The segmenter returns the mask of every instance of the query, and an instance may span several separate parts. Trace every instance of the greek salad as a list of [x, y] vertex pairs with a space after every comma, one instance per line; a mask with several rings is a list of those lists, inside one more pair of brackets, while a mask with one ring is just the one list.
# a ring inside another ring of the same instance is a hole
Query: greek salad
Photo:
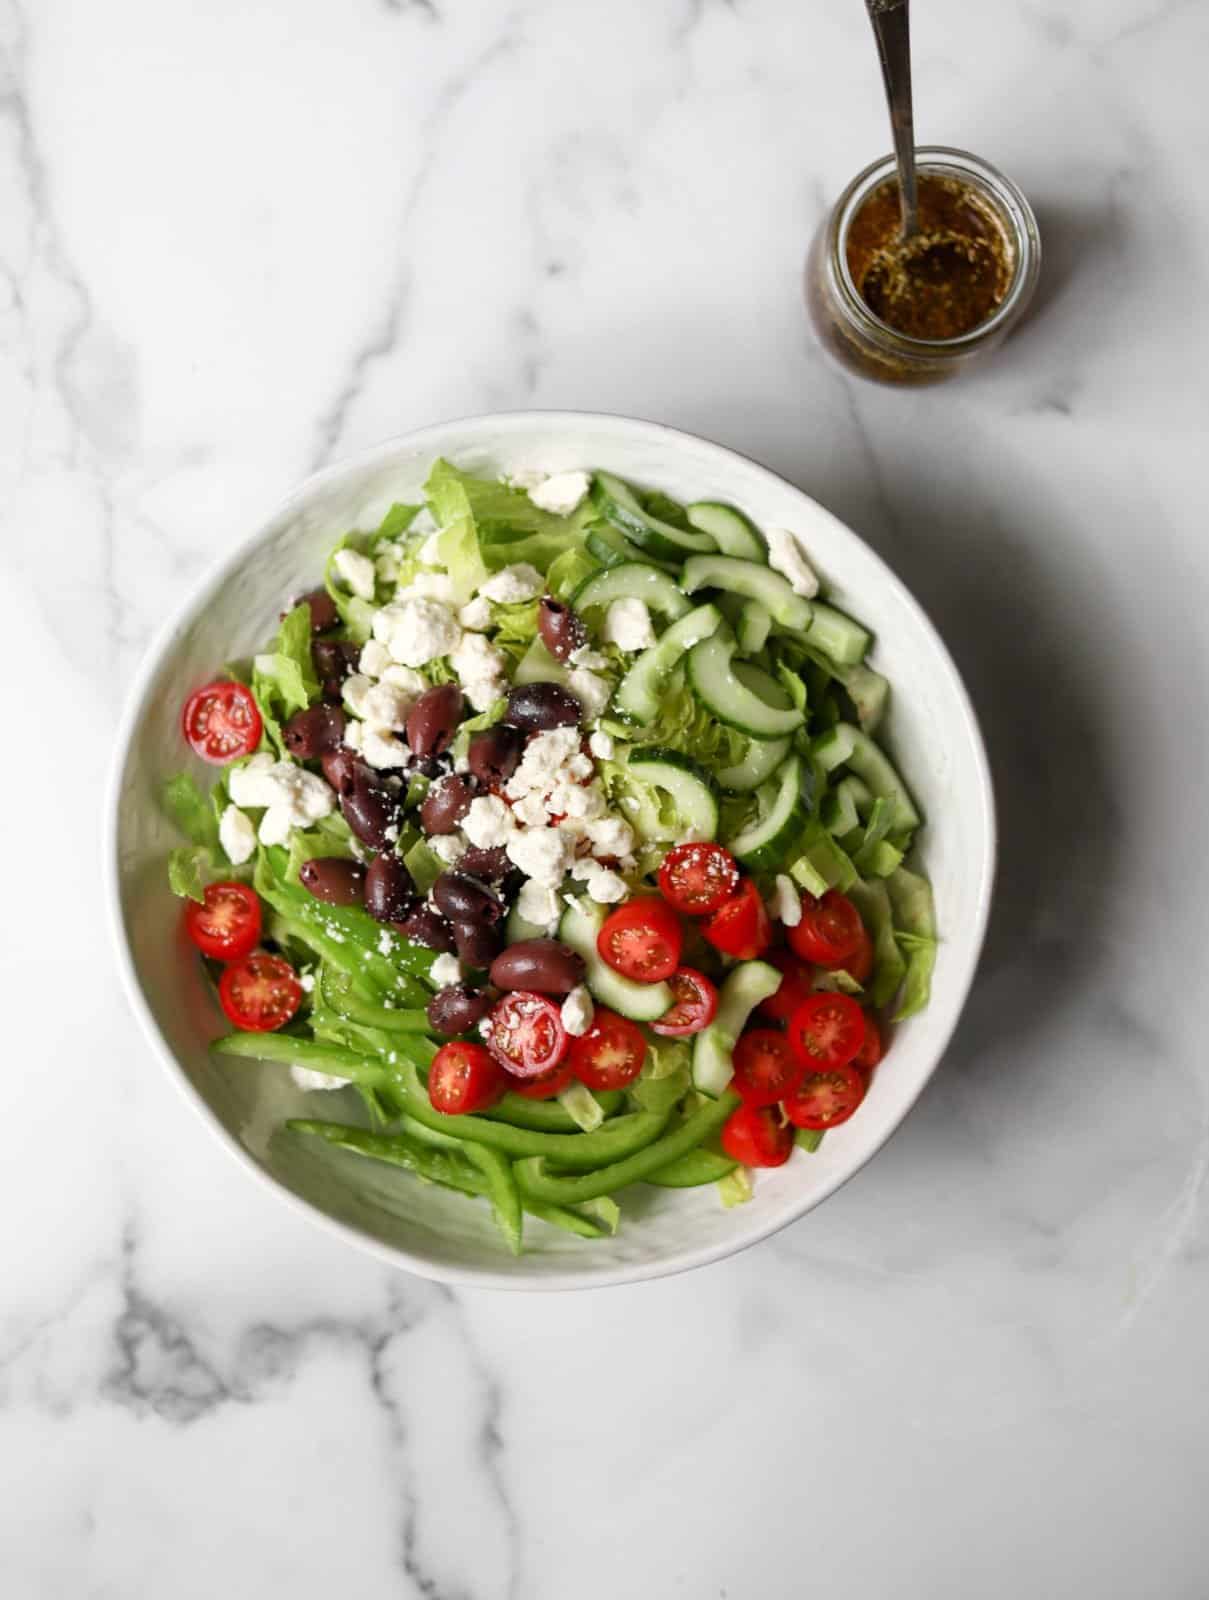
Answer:
[[183, 735], [196, 756], [221, 770], [207, 793], [187, 771], [165, 784], [164, 806], [189, 841], [170, 853], [169, 884], [185, 900], [184, 931], [207, 965], [231, 1031], [212, 1048], [280, 1069], [342, 1113], [288, 1121], [283, 1136], [320, 1142], [488, 1201], [509, 1249], [519, 1251], [526, 1216], [590, 1239], [617, 1229], [619, 1193], [638, 1182], [672, 1188], [716, 1184], [726, 1206], [750, 1197], [753, 1170], [781, 1165], [857, 1113], [897, 1021], [926, 1006], [937, 945], [930, 887], [907, 863], [922, 817], [878, 738], [890, 687], [868, 660], [870, 633], [828, 602], [793, 536], [710, 500], [687, 506], [598, 470], [480, 478], [438, 459], [417, 505], [394, 504], [375, 531], [348, 533], [330, 554], [322, 586], [289, 605], [267, 650], [196, 690], [183, 708]]

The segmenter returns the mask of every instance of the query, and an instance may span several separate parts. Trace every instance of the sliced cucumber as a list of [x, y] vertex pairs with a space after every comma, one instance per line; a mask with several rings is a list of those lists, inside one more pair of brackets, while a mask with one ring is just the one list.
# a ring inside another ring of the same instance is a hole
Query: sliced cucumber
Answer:
[[715, 539], [707, 533], [680, 529], [647, 512], [626, 483], [610, 474], [599, 472], [594, 477], [591, 493], [593, 503], [606, 520], [642, 549], [660, 560], [682, 560], [686, 555], [716, 549]]
[[794, 592], [787, 580], [768, 566], [726, 555], [694, 555], [685, 562], [681, 575], [681, 587], [690, 595], [705, 586], [743, 595], [762, 604], [777, 623], [785, 627], [805, 632], [811, 627], [812, 604]]
[[828, 832], [840, 839], [860, 827], [861, 819], [871, 811], [875, 798], [865, 782], [854, 775], [849, 775], [840, 781], [828, 795], [823, 810], [823, 820]]
[[575, 899], [568, 904], [559, 925], [558, 939], [583, 957], [586, 969], [585, 982], [594, 999], [622, 1015], [636, 1021], [652, 1021], [664, 1014], [673, 1003], [672, 991], [667, 983], [646, 984], [634, 982], [617, 973], [602, 960], [595, 943], [606, 916], [605, 909], [586, 899]]
[[742, 760], [731, 767], [719, 770], [715, 775], [720, 786], [729, 793], [747, 793], [757, 789], [773, 775], [789, 753], [792, 742], [787, 738], [769, 740], [752, 740]]
[[848, 723], [839, 723], [816, 740], [813, 752], [826, 772], [845, 764], [868, 785], [874, 796], [885, 798], [892, 806], [890, 831], [895, 834], [916, 829], [922, 821], [905, 785], [890, 760], [864, 731]]
[[606, 568], [616, 566], [624, 562], [650, 562], [651, 558], [628, 541], [610, 525], [601, 523], [591, 529], [585, 537], [585, 548], [588, 554]]
[[658, 568], [643, 562], [623, 562], [586, 578], [572, 596], [571, 603], [575, 610], [582, 613], [590, 607], [607, 605], [619, 599], [639, 598], [648, 608], [674, 621], [690, 610], [691, 604], [670, 575]]
[[521, 916], [515, 903], [509, 912], [505, 925], [505, 941], [509, 945], [548, 936], [548, 928], [544, 925], [536, 925]]
[[739, 648], [744, 654], [756, 654], [764, 648], [771, 630], [772, 620], [770, 613], [761, 602], [749, 599], [742, 606], [736, 628], [736, 635]]
[[[808, 604], [809, 622], [795, 625], [807, 628], [809, 645], [815, 646], [842, 666], [854, 666], [862, 662], [871, 642], [871, 634], [858, 623], [832, 607], [818, 602]], [[691, 592], [692, 586], [685, 580], [684, 587]]]
[[[792, 733], [805, 722], [804, 714], [788, 704], [788, 696], [764, 674], [745, 664], [731, 666], [736, 644], [734, 637], [728, 633], [717, 633], [693, 647], [686, 658], [688, 680], [696, 696], [721, 721], [756, 739], [776, 739]], [[775, 690], [783, 705], [764, 699], [751, 685], [761, 682]]]
[[861, 664], [838, 668], [836, 675], [854, 704], [860, 725], [868, 735], [875, 733], [883, 718], [888, 705], [890, 686], [888, 680], [881, 674]]
[[538, 682], [549, 682], [565, 685], [569, 670], [556, 660], [539, 637], [535, 637], [529, 648], [519, 662], [513, 676], [513, 683], [518, 686]]
[[747, 961], [734, 968], [721, 986], [717, 1011], [714, 1021], [694, 1038], [692, 1061], [693, 1085], [701, 1092], [716, 1098], [725, 1091], [733, 1075], [733, 1049], [752, 1011], [779, 988], [782, 976], [776, 968], [762, 961]]
[[627, 767], [645, 784], [665, 790], [671, 797], [684, 826], [683, 839], [711, 840], [716, 837], [719, 816], [716, 785], [711, 776], [696, 763], [678, 751], [656, 747], [631, 750]]
[[614, 699], [614, 710], [632, 721], [643, 723], [651, 722], [658, 714], [662, 697], [667, 688], [669, 675], [686, 651], [714, 633], [721, 624], [721, 613], [712, 604], [693, 608], [671, 624], [658, 641], [643, 652], [632, 665], [619, 686]]
[[719, 550], [726, 555], [761, 563], [767, 562], [767, 547], [763, 538], [753, 525], [743, 514], [731, 507], [717, 502], [698, 502], [688, 507], [686, 514], [692, 526], [712, 536]]
[[810, 813], [803, 792], [805, 766], [800, 757], [794, 755], [784, 762], [775, 777], [755, 794], [760, 808], [757, 819], [725, 842], [731, 852], [749, 868], [770, 871], [782, 867], [801, 837]]

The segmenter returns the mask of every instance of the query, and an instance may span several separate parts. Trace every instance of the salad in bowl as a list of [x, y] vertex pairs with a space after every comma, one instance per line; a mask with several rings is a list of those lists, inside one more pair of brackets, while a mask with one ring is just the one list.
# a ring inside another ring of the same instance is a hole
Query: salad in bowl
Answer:
[[183, 836], [167, 866], [186, 929], [231, 1029], [212, 1048], [258, 1072], [288, 1073], [314, 1104], [314, 1115], [286, 1120], [285, 1138], [328, 1145], [490, 1206], [505, 1248], [518, 1253], [530, 1222], [594, 1240], [617, 1230], [627, 1190], [716, 1186], [721, 1206], [742, 1205], [762, 1169], [808, 1160], [828, 1131], [856, 1118], [900, 1020], [927, 1006], [938, 938], [931, 889], [911, 855], [924, 820], [878, 736], [891, 686], [868, 662], [871, 633], [829, 601], [791, 529], [756, 525], [739, 508], [707, 499], [691, 504], [601, 470], [478, 475], [436, 458], [418, 504], [394, 504], [377, 527], [346, 532], [310, 592], [283, 598], [277, 631], [251, 659], [218, 663], [181, 709], [182, 738], [198, 759], [163, 784], [162, 803]]

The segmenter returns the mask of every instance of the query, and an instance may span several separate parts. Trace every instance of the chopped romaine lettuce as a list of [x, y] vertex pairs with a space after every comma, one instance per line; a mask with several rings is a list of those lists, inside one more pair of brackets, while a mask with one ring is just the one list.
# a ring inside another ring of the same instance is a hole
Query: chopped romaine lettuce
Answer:
[[883, 1007], [891, 1001], [901, 985], [906, 969], [906, 964], [894, 934], [890, 899], [884, 881], [874, 880], [853, 884], [848, 892], [873, 940], [875, 956], [874, 970], [869, 988], [870, 998], [876, 1007]]
[[208, 798], [199, 788], [192, 776], [186, 772], [181, 772], [166, 780], [160, 790], [161, 805], [169, 819], [194, 845], [215, 849], [218, 844], [218, 822]]
[[170, 889], [174, 895], [200, 902], [204, 902], [205, 872], [211, 863], [210, 851], [204, 846], [193, 845], [177, 847], [171, 851], [168, 860], [168, 876]]
[[753, 1193], [753, 1187], [748, 1169], [740, 1165], [716, 1181], [716, 1188], [723, 1207], [728, 1209], [751, 1200]]
[[925, 1008], [930, 998], [931, 980], [937, 953], [936, 925], [932, 888], [927, 879], [900, 866], [886, 881], [893, 912], [898, 943], [907, 955], [907, 969], [898, 1010], [895, 1015], [896, 1021], [916, 1014]]
[[417, 891], [422, 895], [426, 895], [445, 869], [445, 864], [424, 839], [420, 837], [407, 851], [403, 859], [406, 867], [416, 885]]

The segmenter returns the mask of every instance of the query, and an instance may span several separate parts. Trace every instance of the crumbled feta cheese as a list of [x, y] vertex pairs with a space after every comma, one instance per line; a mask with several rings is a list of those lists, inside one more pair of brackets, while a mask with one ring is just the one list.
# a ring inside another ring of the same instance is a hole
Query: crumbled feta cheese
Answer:
[[502, 799], [495, 795], [477, 796], [473, 801], [461, 825], [470, 843], [480, 848], [489, 849], [507, 843], [517, 827], [511, 810]]
[[404, 766], [410, 758], [410, 750], [399, 738], [388, 730], [379, 729], [367, 723], [362, 726], [360, 750], [366, 762], [377, 770], [387, 770]]
[[587, 880], [587, 893], [592, 900], [600, 904], [611, 904], [623, 900], [628, 892], [626, 883], [616, 872], [603, 868], [599, 868]]
[[467, 847], [466, 842], [457, 834], [430, 836], [427, 841], [429, 847], [445, 865], [451, 866], [463, 855]]
[[290, 762], [273, 762], [271, 757], [256, 756], [242, 767], [233, 770], [228, 779], [228, 789], [232, 802], [238, 806], [262, 806], [266, 808], [259, 830], [259, 839], [266, 844], [283, 844], [294, 826], [304, 827], [329, 815], [335, 804], [334, 792], [323, 779]]
[[287, 808], [274, 806], [265, 810], [258, 829], [258, 837], [261, 843], [267, 846], [285, 845], [288, 840], [292, 825]]
[[349, 1080], [323, 1073], [298, 1065], [290, 1065], [290, 1076], [297, 1087], [305, 1091], [335, 1090], [344, 1087]]
[[581, 667], [593, 671], [600, 671], [609, 665], [608, 657], [585, 644], [578, 647], [572, 652], [568, 659], [568, 664], [572, 667]]
[[511, 487], [528, 492], [545, 482], [549, 475], [543, 469], [532, 467], [521, 467], [508, 476], [507, 481]]
[[576, 860], [571, 864], [570, 873], [573, 880], [585, 882], [599, 870], [599, 865], [589, 855]]
[[345, 746], [357, 752], [361, 751], [363, 739], [363, 724], [358, 721], [352, 721], [347, 724], [344, 732], [343, 741]]
[[581, 984], [570, 991], [560, 1009], [560, 1018], [566, 1032], [573, 1037], [582, 1036], [588, 1032], [592, 1025], [594, 1017], [594, 1005], [590, 994], [586, 986]]
[[467, 697], [476, 711], [484, 711], [507, 690], [503, 672], [505, 663], [502, 655], [481, 633], [467, 632], [450, 658], [450, 662]]
[[430, 599], [451, 607], [456, 603], [456, 592], [452, 578], [444, 571], [438, 572], [419, 572], [405, 588], [399, 590], [395, 597], [396, 601], [403, 600]]
[[489, 601], [480, 595], [462, 607], [458, 614], [459, 623], [465, 629], [480, 633], [490, 627], [492, 618]]
[[381, 678], [391, 668], [391, 658], [389, 653], [381, 642], [372, 638], [363, 646], [358, 663], [359, 674], [369, 678]]
[[648, 608], [640, 598], [627, 597], [612, 601], [606, 613], [602, 635], [605, 642], [614, 644], [628, 654], [645, 649], [656, 641]]
[[506, 794], [513, 799], [519, 799], [533, 791], [543, 796], [548, 793], [564, 767], [568, 765], [580, 750], [580, 734], [578, 728], [563, 726], [536, 734], [527, 742], [520, 764], [506, 785]]
[[633, 848], [634, 836], [630, 825], [621, 818], [605, 816], [597, 820], [588, 821], [586, 829], [593, 855], [600, 857], [625, 857]]
[[395, 948], [394, 941], [390, 932], [386, 929], [382, 929], [377, 940], [377, 948], [380, 955], [389, 956]]
[[613, 738], [608, 734], [598, 729], [590, 735], [589, 742], [589, 748], [593, 756], [599, 760], [611, 760], [614, 754], [615, 746]]
[[535, 926], [542, 927], [548, 932], [554, 931], [560, 916], [558, 894], [554, 889], [529, 878], [521, 887], [516, 903], [517, 914], [523, 920]]
[[570, 840], [557, 828], [529, 828], [514, 832], [507, 840], [506, 849], [510, 860], [527, 876], [548, 887], [555, 888], [561, 881], [571, 858], [573, 847]]
[[800, 892], [790, 877], [784, 873], [776, 875], [774, 891], [768, 902], [768, 911], [773, 920], [780, 920], [786, 927], [795, 927], [800, 923], [802, 915], [801, 897]]
[[515, 803], [513, 813], [518, 822], [525, 826], [540, 827], [548, 821], [548, 809], [544, 797], [536, 792], [531, 792]]
[[362, 673], [356, 673], [345, 679], [342, 688], [342, 694], [345, 705], [355, 716], [364, 717], [366, 697], [374, 686], [373, 681]]
[[439, 989], [459, 983], [462, 978], [462, 967], [456, 956], [442, 952], [433, 962], [430, 975], [432, 981]]
[[256, 843], [255, 831], [249, 818], [234, 805], [229, 805], [224, 809], [219, 826], [219, 839], [225, 853], [232, 864], [239, 865], [247, 861], [254, 854]]
[[399, 577], [401, 552], [398, 547], [390, 544], [378, 547], [374, 560], [374, 567], [377, 578], [385, 583], [395, 583]]
[[268, 752], [259, 752], [230, 770], [228, 778], [228, 792], [232, 801], [238, 805], [262, 806], [273, 803], [275, 792], [267, 779], [275, 764], [274, 756]]
[[372, 634], [387, 647], [395, 663], [414, 668], [451, 653], [460, 643], [462, 631], [449, 608], [438, 601], [423, 597], [392, 602], [375, 613]]
[[333, 559], [333, 566], [338, 576], [343, 580], [354, 595], [366, 600], [373, 600], [375, 589], [375, 572], [373, 562], [365, 555], [349, 547], [338, 550]]
[[606, 801], [603, 791], [598, 784], [587, 785], [559, 780], [551, 791], [548, 802], [548, 810], [554, 814], [577, 820], [585, 820], [600, 817], [606, 812]]
[[811, 598], [819, 592], [819, 581], [803, 555], [792, 533], [788, 530], [778, 527], [769, 527], [766, 531], [770, 565], [788, 580], [794, 591], [805, 598]]
[[366, 722], [380, 732], [402, 729], [416, 697], [397, 685], [384, 680], [372, 686], [362, 698], [362, 708], [359, 713]]
[[541, 509], [556, 515], [566, 516], [575, 511], [589, 492], [590, 483], [589, 475], [583, 471], [570, 471], [553, 475], [538, 486], [529, 490], [529, 499]]
[[314, 992], [316, 979], [313, 971], [304, 971], [299, 974], [298, 982], [303, 991], [307, 993]]
[[442, 558], [439, 546], [443, 530], [438, 529], [426, 539], [417, 552], [417, 557], [421, 564], [432, 567], [438, 567], [442, 565]]
[[610, 697], [610, 689], [607, 681], [586, 668], [575, 668], [567, 674], [566, 685], [568, 691], [580, 702], [584, 721], [592, 722], [604, 712]]
[[407, 694], [413, 703], [429, 686], [425, 679], [417, 672], [408, 667], [400, 665], [389, 665], [380, 676], [383, 683], [392, 685]]
[[501, 604], [512, 604], [532, 599], [544, 591], [545, 581], [541, 573], [528, 562], [505, 567], [479, 586], [479, 596]]

